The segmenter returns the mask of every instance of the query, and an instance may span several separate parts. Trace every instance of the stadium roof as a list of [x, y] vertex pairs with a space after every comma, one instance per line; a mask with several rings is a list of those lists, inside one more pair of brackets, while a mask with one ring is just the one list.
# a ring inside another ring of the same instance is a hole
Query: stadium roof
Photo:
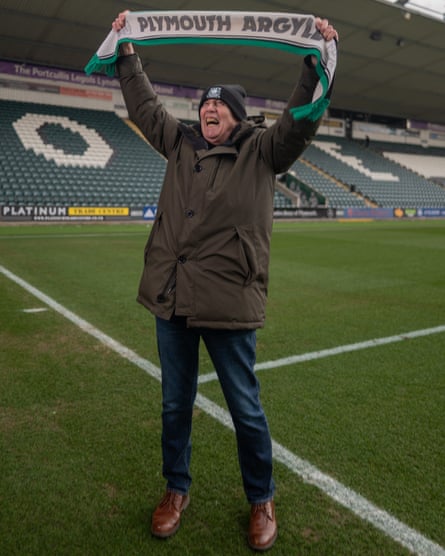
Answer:
[[[340, 35], [338, 70], [331, 107], [341, 110], [421, 120], [445, 124], [445, 28], [443, 24], [445, 0], [423, 0], [430, 12], [422, 12], [422, 0], [224, 0], [224, 10], [266, 11], [307, 13], [328, 17], [337, 28]], [[0, 0], [0, 59], [81, 70], [104, 39], [116, 14], [123, 9], [140, 10], [221, 10], [221, 3], [210, 0], [155, 0], [149, 1], [77, 0], [72, 2], [64, 0]], [[279, 50], [239, 46], [212, 46], [183, 45], [178, 46], [155, 46], [140, 48], [139, 52], [153, 81], [201, 87], [217, 82], [242, 83], [250, 95], [283, 100], [288, 96], [297, 78], [299, 58]]]

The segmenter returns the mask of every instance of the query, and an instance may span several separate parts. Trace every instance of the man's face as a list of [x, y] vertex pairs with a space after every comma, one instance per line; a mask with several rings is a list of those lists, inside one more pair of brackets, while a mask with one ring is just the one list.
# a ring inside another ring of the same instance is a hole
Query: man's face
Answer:
[[234, 117], [229, 107], [222, 100], [216, 99], [208, 99], [202, 104], [200, 111], [200, 119], [202, 132], [206, 141], [214, 145], [219, 145], [225, 143], [229, 138], [234, 128], [238, 125], [238, 121]]

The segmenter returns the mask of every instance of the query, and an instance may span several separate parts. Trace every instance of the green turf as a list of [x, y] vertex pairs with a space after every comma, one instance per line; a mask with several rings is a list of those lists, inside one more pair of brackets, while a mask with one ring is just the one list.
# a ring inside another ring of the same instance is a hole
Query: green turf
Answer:
[[[22, 311], [45, 305], [0, 273], [0, 555], [129, 555], [156, 554], [225, 555], [250, 554], [245, 537], [249, 511], [241, 487], [233, 433], [198, 408], [195, 414], [192, 501], [179, 532], [166, 542], [151, 538], [148, 527], [151, 512], [163, 492], [160, 451], [160, 384], [145, 372], [113, 352], [53, 310], [30, 314]], [[445, 546], [444, 510], [445, 506], [445, 381], [443, 367], [445, 337], [442, 333], [258, 372], [274, 440], [441, 546]], [[445, 221], [390, 221], [365, 223], [309, 222], [275, 224], [272, 243], [271, 278], [266, 328], [258, 332], [258, 362], [445, 325]], [[144, 224], [97, 225], [0, 226], [0, 264], [118, 341], [158, 365], [152, 318], [135, 300], [147, 230]], [[356, 555], [409, 554], [408, 550], [280, 464], [275, 469], [280, 534], [273, 554]], [[225, 407], [217, 382], [201, 384], [200, 393]], [[207, 356], [201, 353], [202, 373], [213, 371]]]

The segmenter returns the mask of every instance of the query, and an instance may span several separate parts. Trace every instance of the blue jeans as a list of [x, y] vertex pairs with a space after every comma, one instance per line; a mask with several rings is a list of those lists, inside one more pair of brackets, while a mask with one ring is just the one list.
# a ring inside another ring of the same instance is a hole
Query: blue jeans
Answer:
[[259, 397], [259, 384], [253, 369], [256, 355], [256, 330], [216, 330], [205, 328], [187, 328], [185, 317], [174, 317], [169, 321], [156, 318], [157, 341], [162, 373], [162, 438], [163, 472], [169, 490], [186, 495], [191, 485], [190, 471], [192, 416], [194, 403], [197, 391], [199, 352], [199, 346], [201, 337], [214, 365], [235, 427], [239, 461], [245, 493], [249, 504], [268, 501], [273, 497], [274, 485], [272, 474], [272, 446], [268, 424]]

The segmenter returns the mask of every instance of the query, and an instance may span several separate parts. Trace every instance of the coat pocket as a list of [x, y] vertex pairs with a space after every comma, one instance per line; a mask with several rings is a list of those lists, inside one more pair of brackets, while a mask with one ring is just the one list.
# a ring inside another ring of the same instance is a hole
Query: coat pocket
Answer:
[[256, 278], [258, 274], [258, 263], [254, 237], [250, 230], [245, 228], [237, 227], [235, 229], [239, 244], [240, 262], [244, 269], [245, 273], [245, 280], [244, 285], [247, 286], [251, 284]]

